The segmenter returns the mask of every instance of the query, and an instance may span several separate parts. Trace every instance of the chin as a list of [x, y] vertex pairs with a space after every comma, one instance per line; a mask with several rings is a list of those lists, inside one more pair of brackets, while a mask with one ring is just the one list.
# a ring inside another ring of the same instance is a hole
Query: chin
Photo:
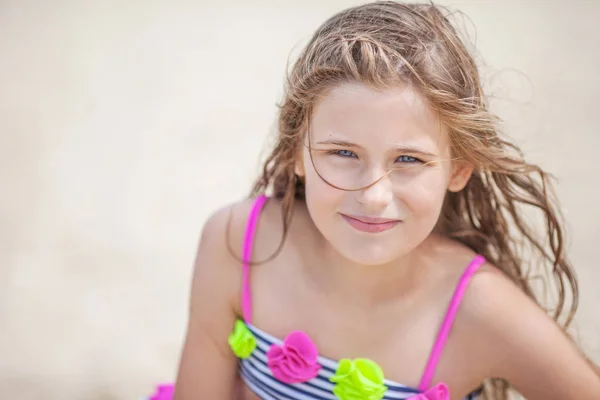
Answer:
[[334, 246], [340, 254], [352, 262], [355, 263], [368, 266], [376, 266], [385, 265], [393, 262], [409, 252], [409, 249], [404, 249], [396, 243], [377, 243], [364, 240], [359, 243], [348, 242]]
[[388, 231], [376, 234], [370, 234], [355, 231], [353, 228], [343, 225], [329, 236], [330, 242], [340, 255], [352, 262], [368, 266], [379, 266], [392, 263], [408, 255], [423, 243], [429, 235], [432, 230], [420, 226], [402, 224], [393, 228]]

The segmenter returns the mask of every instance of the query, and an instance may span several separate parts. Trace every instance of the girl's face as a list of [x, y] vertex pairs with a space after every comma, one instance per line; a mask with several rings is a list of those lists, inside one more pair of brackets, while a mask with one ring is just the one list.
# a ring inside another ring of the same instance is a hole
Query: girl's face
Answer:
[[[305, 178], [307, 207], [316, 227], [338, 253], [354, 262], [367, 265], [378, 265], [390, 262], [410, 252], [426, 239], [436, 225], [447, 190], [457, 191], [463, 189], [473, 169], [465, 163], [452, 162], [448, 134], [442, 127], [436, 115], [425, 103], [419, 94], [406, 85], [384, 90], [375, 90], [357, 83], [347, 83], [334, 88], [317, 106], [314, 111], [310, 133], [306, 137], [302, 155], [296, 166], [296, 172]], [[324, 180], [340, 188], [334, 188]]]

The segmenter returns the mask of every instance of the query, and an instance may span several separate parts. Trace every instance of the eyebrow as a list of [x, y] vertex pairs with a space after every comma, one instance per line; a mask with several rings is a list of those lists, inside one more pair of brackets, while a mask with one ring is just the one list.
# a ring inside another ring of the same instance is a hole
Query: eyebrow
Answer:
[[[413, 146], [400, 146], [392, 149], [394, 151], [400, 153], [409, 153], [427, 155], [427, 156], [436, 157], [437, 155], [433, 153], [424, 150]], [[315, 144], [328, 145], [326, 144], [354, 148], [362, 148], [362, 147], [354, 143], [342, 140], [326, 140], [322, 141], [319, 141]]]

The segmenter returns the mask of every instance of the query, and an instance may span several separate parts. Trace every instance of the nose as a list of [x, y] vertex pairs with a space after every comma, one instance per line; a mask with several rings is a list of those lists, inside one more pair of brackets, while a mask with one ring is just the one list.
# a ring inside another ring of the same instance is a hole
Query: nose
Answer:
[[393, 198], [393, 187], [389, 175], [385, 175], [373, 184], [366, 188], [357, 192], [357, 201], [369, 212], [376, 213], [385, 209], [389, 205]]

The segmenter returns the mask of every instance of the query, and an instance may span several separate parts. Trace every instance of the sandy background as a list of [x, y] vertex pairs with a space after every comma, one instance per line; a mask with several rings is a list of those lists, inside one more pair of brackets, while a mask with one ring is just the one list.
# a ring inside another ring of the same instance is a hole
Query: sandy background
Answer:
[[[156, 382], [173, 379], [186, 318], [188, 284], [198, 232], [209, 212], [246, 194], [272, 125], [288, 56], [306, 41], [315, 28], [333, 13], [357, 2], [338, 0], [317, 1], [265, 0], [224, 2], [128, 0], [88, 1], [0, 0], [0, 398], [13, 399], [134, 399], [148, 392]], [[443, 1], [466, 12], [477, 29], [476, 43], [487, 66], [482, 73], [495, 97], [494, 106], [506, 119], [508, 132], [521, 143], [529, 155], [560, 178], [559, 191], [572, 232], [571, 253], [581, 281], [581, 305], [577, 320], [585, 349], [600, 363], [600, 269], [598, 265], [600, 168], [597, 159], [600, 137], [598, 125], [600, 42], [600, 0], [502, 1]]]

